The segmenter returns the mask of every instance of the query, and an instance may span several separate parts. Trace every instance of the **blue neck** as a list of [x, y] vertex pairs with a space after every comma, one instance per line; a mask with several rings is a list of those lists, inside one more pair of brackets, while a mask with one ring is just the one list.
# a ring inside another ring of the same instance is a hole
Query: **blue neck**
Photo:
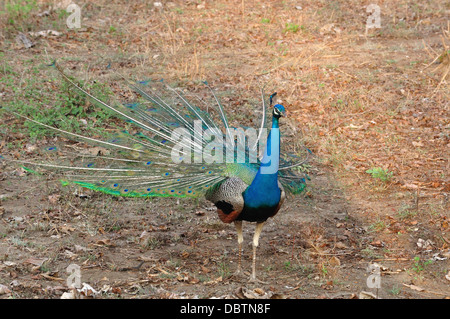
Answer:
[[247, 206], [256, 207], [271, 206], [278, 205], [280, 198], [280, 190], [278, 186], [278, 173], [279, 165], [280, 143], [279, 122], [278, 118], [273, 117], [272, 122], [272, 128], [269, 134], [264, 155], [261, 161], [261, 165], [254, 179], [251, 184], [244, 193], [244, 201]]

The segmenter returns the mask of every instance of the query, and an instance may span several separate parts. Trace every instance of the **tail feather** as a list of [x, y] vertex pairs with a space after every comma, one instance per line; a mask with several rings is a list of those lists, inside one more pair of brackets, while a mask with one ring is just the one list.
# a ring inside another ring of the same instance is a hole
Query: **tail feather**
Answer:
[[[54, 131], [60, 135], [79, 142], [100, 147], [98, 152], [95, 147], [90, 149], [82, 145], [67, 145], [60, 147], [49, 147], [46, 162], [36, 162], [28, 160], [8, 159], [22, 165], [31, 172], [41, 169], [53, 171], [61, 175], [64, 184], [72, 183], [87, 188], [114, 195], [132, 197], [172, 196], [177, 197], [194, 197], [202, 195], [212, 186], [232, 176], [241, 178], [245, 183], [250, 184], [256, 174], [260, 163], [237, 163], [234, 157], [235, 163], [196, 163], [195, 158], [201, 154], [202, 150], [211, 140], [195, 133], [197, 120], [203, 129], [210, 129], [221, 134], [225, 143], [222, 147], [217, 147], [215, 151], [226, 153], [227, 148], [236, 147], [247, 155], [256, 145], [246, 146], [244, 142], [235, 144], [235, 140], [229, 136], [229, 123], [221, 103], [209, 84], [205, 82], [215, 101], [218, 115], [225, 127], [219, 128], [210, 112], [203, 110], [191, 102], [177, 90], [160, 81], [154, 82], [145, 81], [134, 83], [127, 80], [128, 86], [140, 95], [140, 100], [129, 103], [108, 103], [97, 98], [84, 89], [63, 72], [55, 62], [53, 65], [63, 78], [80, 94], [85, 96], [91, 101], [133, 125], [137, 133], [133, 133], [123, 130], [117, 133], [113, 139], [106, 141], [68, 131], [42, 123], [13, 111], [8, 111], [19, 117]], [[294, 193], [304, 189], [304, 180], [298, 176], [295, 168], [303, 162], [292, 158], [280, 162], [280, 182]], [[178, 127], [186, 130], [192, 138], [178, 140], [173, 133]], [[266, 107], [263, 90], [261, 90], [263, 102], [262, 108], [261, 129], [266, 126]], [[175, 145], [181, 146], [179, 153], [179, 163], [173, 162], [173, 149]], [[261, 130], [257, 141], [262, 142]], [[0, 160], [8, 158], [0, 156]]]

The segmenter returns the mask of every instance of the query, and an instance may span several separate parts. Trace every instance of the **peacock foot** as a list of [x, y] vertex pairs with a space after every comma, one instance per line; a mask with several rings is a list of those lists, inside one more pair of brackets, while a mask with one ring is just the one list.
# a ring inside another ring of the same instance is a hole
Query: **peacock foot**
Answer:
[[237, 278], [242, 277], [243, 273], [244, 272], [240, 269], [242, 268], [238, 268], [230, 277], [231, 278]]

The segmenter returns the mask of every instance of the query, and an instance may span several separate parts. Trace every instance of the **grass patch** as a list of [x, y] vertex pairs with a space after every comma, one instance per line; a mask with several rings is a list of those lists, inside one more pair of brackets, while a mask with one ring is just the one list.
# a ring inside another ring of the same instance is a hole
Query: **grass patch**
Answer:
[[414, 257], [414, 262], [411, 268], [411, 270], [417, 274], [417, 275], [421, 276], [427, 267], [428, 265], [432, 264], [433, 260], [429, 259], [430, 260], [422, 260], [419, 256], [415, 256], [417, 257]]
[[29, 20], [30, 15], [33, 10], [37, 9], [38, 6], [36, 0], [14, 0], [10, 1], [5, 2], [3, 11], [0, 11], [0, 13], [5, 15], [7, 24], [14, 26], [18, 26], [20, 30], [22, 28], [19, 26], [25, 24], [27, 20]]
[[286, 33], [290, 32], [294, 33], [298, 32], [298, 31], [300, 28], [300, 26], [294, 23], [286, 23], [285, 26], [284, 32]]
[[[0, 71], [3, 75], [0, 79], [0, 89], [8, 92], [11, 98], [1, 105], [4, 109], [16, 112], [44, 124], [75, 133], [80, 133], [84, 131], [101, 136], [107, 136], [106, 131], [99, 127], [112, 117], [110, 112], [93, 104], [84, 96], [74, 92], [70, 84], [57, 77], [51, 77], [43, 70], [44, 66], [33, 66], [28, 69], [28, 78], [22, 75], [22, 79], [10, 64], [5, 61], [0, 65]], [[104, 84], [93, 82], [77, 81], [73, 79], [79, 85], [101, 100], [107, 102], [112, 94], [111, 89]], [[24, 125], [27, 129], [22, 132], [27, 134], [34, 140], [47, 136], [55, 136], [55, 132], [31, 121], [25, 121]], [[17, 126], [15, 130], [22, 131]], [[5, 123], [2, 125], [10, 125]]]
[[385, 222], [380, 219], [377, 219], [375, 222], [368, 227], [368, 232], [379, 232], [384, 230], [385, 228], [386, 230], [386, 226]]

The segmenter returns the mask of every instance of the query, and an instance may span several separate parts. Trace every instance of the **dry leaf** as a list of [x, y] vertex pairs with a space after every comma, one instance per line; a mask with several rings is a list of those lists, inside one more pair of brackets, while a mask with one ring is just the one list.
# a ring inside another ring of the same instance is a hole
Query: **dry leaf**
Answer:
[[332, 257], [331, 257], [329, 261], [330, 265], [335, 266], [340, 266], [341, 264], [340, 260], [335, 256], [334, 256]]
[[84, 283], [83, 282], [83, 287], [80, 289], [77, 290], [83, 295], [87, 297], [94, 297], [99, 294], [98, 293], [98, 292], [88, 284]]
[[4, 261], [3, 264], [10, 267], [18, 265], [17, 264], [17, 263], [10, 261]]
[[444, 257], [450, 258], [450, 249], [447, 249], [447, 250], [441, 253]]
[[34, 258], [32, 257], [25, 260], [24, 263], [28, 263], [34, 265], [38, 267], [40, 267], [42, 266], [44, 262], [48, 260], [48, 258]]
[[181, 257], [184, 258], [188, 258], [190, 255], [188, 252], [184, 251], [181, 253]]
[[111, 241], [110, 239], [100, 239], [102, 240], [98, 240], [95, 245], [100, 246], [115, 246]]
[[73, 259], [78, 255], [74, 253], [69, 250], [66, 249], [63, 254], [64, 256], [73, 260]]
[[429, 249], [434, 243], [429, 239], [425, 241], [424, 239], [419, 238], [416, 244], [420, 249]]
[[359, 299], [377, 299], [377, 298], [373, 293], [364, 291], [361, 291], [359, 295]]
[[68, 233], [76, 230], [74, 229], [76, 228], [66, 225], [65, 223], [64, 225], [60, 227], [61, 232]]
[[253, 291], [259, 295], [261, 295], [261, 296], [265, 294], [265, 291], [263, 289], [259, 288], [255, 288]]
[[78, 299], [75, 296], [74, 292], [72, 291], [70, 292], [65, 292], [61, 295], [60, 299]]
[[369, 244], [376, 247], [384, 247], [384, 243], [379, 240], [377, 240], [372, 242]]
[[58, 201], [60, 197], [60, 195], [54, 194], [49, 196], [48, 195], [48, 199], [51, 204], [56, 204]]
[[222, 276], [219, 277], [211, 281], [205, 282], [206, 285], [215, 284], [220, 283], [218, 282], [222, 282], [223, 279]]
[[243, 287], [240, 287], [236, 289], [235, 294], [239, 299], [255, 299], [256, 297], [250, 293], [249, 293], [247, 289]]
[[29, 154], [33, 153], [37, 148], [38, 147], [34, 144], [26, 144], [26, 146], [25, 151]]
[[337, 242], [335, 246], [336, 248], [343, 249], [348, 249], [349, 247], [342, 242]]
[[203, 273], [207, 273], [211, 272], [211, 270], [207, 268], [202, 265], [201, 264], [201, 269]]

